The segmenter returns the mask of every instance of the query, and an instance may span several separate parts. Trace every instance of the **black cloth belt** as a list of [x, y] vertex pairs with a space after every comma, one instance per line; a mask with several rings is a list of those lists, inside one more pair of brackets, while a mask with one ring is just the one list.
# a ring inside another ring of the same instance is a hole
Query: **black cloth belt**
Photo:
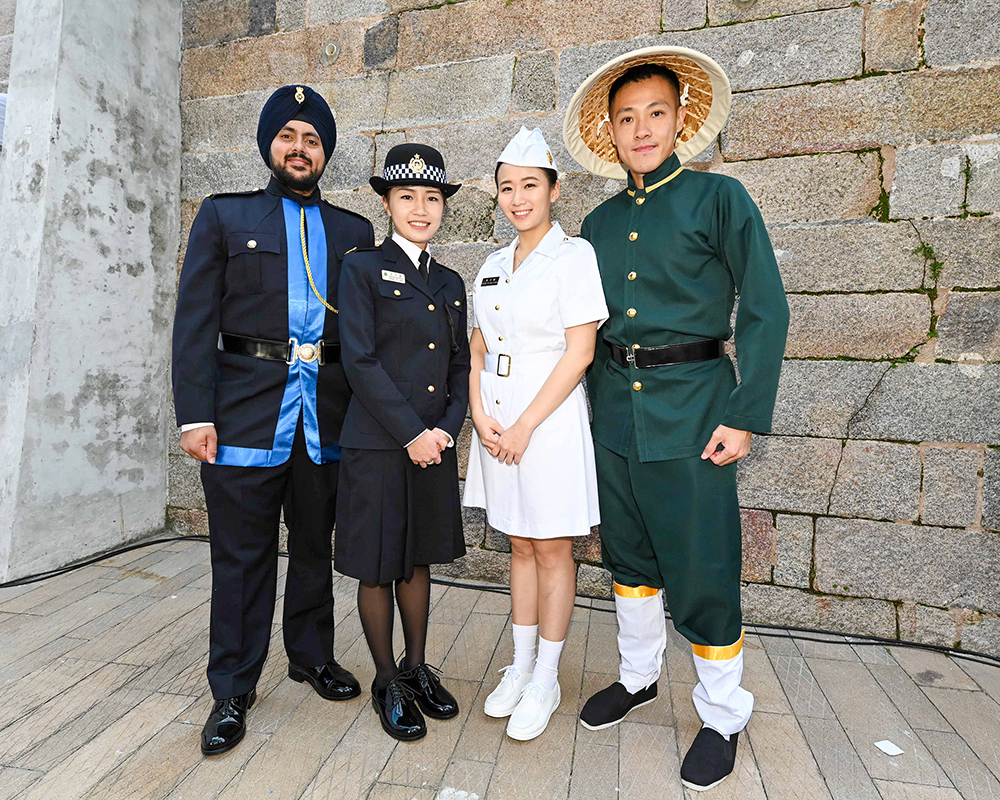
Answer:
[[724, 354], [724, 341], [715, 339], [697, 341], [679, 344], [637, 348], [633, 349], [610, 342], [605, 339], [604, 343], [610, 348], [612, 360], [622, 366], [628, 366], [633, 363], [635, 367], [641, 369], [717, 359]]
[[220, 333], [219, 342], [219, 349], [228, 353], [248, 356], [265, 360], [278, 361], [290, 364], [297, 358], [305, 362], [318, 361], [320, 365], [341, 362], [341, 348], [339, 344], [327, 343], [321, 340], [316, 345], [299, 343], [295, 340], [279, 341], [225, 333]]

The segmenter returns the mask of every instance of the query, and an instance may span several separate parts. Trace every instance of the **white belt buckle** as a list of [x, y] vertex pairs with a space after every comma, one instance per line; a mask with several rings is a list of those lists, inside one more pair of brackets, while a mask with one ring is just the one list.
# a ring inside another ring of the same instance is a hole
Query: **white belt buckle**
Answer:
[[[498, 356], [496, 374], [500, 377], [509, 377], [511, 368], [512, 360], [510, 355], [504, 354], [499, 354]], [[505, 372], [501, 372], [502, 359], [507, 359]]]

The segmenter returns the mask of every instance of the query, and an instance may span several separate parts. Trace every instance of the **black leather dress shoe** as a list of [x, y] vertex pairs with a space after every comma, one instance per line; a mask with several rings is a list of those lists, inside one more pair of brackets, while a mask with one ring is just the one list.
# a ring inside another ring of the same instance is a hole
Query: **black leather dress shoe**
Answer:
[[289, 663], [288, 675], [293, 681], [310, 683], [319, 695], [325, 699], [335, 701], [353, 699], [361, 694], [361, 686], [353, 674], [338, 664], [334, 659], [328, 663], [318, 667], [303, 667]]
[[229, 751], [241, 742], [246, 732], [246, 715], [256, 700], [256, 690], [252, 689], [249, 693], [232, 698], [215, 701], [213, 709], [204, 726], [201, 739], [201, 750], [204, 755], [216, 755]]
[[438, 675], [440, 671], [424, 662], [411, 669], [400, 672], [396, 679], [408, 687], [414, 695], [417, 702], [422, 712], [428, 716], [437, 719], [449, 719], [458, 715], [459, 707], [455, 697], [442, 685]]
[[387, 686], [381, 689], [373, 682], [372, 687], [373, 705], [379, 716], [382, 727], [390, 736], [403, 741], [412, 741], [422, 738], [427, 732], [425, 720], [414, 701], [412, 692], [395, 677]]

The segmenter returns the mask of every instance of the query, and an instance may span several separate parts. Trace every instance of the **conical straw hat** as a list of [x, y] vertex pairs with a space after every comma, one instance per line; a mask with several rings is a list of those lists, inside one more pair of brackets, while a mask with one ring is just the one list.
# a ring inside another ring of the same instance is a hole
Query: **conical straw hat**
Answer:
[[627, 173], [619, 160], [609, 132], [608, 109], [608, 92], [615, 80], [633, 66], [649, 63], [659, 64], [670, 69], [678, 76], [682, 92], [687, 85], [687, 119], [674, 151], [683, 164], [704, 150], [716, 137], [725, 125], [731, 107], [731, 87], [725, 72], [714, 60], [699, 52], [681, 47], [657, 46], [632, 51], [609, 61], [588, 77], [573, 95], [565, 116], [563, 129], [564, 141], [569, 152], [579, 164], [592, 173], [609, 178], [624, 179]]

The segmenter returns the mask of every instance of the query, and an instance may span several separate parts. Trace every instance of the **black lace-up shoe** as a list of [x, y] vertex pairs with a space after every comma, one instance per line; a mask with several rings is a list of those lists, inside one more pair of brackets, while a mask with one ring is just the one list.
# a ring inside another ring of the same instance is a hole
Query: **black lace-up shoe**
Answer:
[[705, 791], [721, 783], [734, 769], [739, 733], [732, 734], [727, 742], [723, 735], [708, 727], [703, 727], [699, 732], [684, 759], [681, 770], [682, 784], [695, 791]]
[[372, 703], [379, 716], [382, 727], [390, 736], [402, 741], [413, 741], [424, 737], [427, 731], [425, 721], [413, 698], [412, 691], [395, 677], [383, 688], [379, 689], [374, 681], [372, 685]]
[[335, 701], [352, 699], [360, 695], [361, 687], [355, 676], [350, 672], [338, 664], [334, 659], [326, 664], [316, 667], [303, 667], [289, 663], [288, 675], [293, 681], [310, 683], [318, 694], [325, 699]]
[[617, 724], [623, 720], [631, 710], [653, 702], [657, 696], [657, 683], [652, 685], [633, 694], [629, 692], [622, 683], [617, 681], [589, 698], [580, 713], [581, 724], [589, 730], [601, 730]]
[[[422, 662], [412, 669], [400, 672], [396, 679], [402, 682], [411, 690], [421, 710], [425, 715], [437, 719], [449, 719], [458, 715], [459, 707], [455, 698], [442, 684], [438, 676], [442, 673], [437, 668]], [[400, 665], [401, 671], [403, 661]]]
[[215, 701], [213, 709], [204, 726], [201, 738], [201, 750], [204, 755], [217, 755], [233, 749], [244, 738], [246, 730], [246, 715], [256, 700], [256, 690], [252, 689], [249, 693], [232, 698]]

